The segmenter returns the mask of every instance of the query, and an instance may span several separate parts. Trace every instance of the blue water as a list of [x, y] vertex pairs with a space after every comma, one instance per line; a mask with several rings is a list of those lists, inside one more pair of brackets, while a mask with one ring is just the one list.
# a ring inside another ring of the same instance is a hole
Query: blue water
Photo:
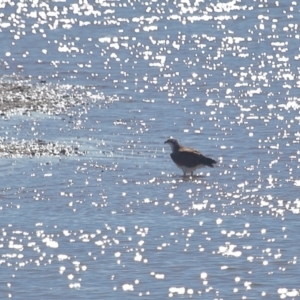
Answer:
[[[34, 112], [28, 114], [8, 113], [0, 118], [0, 137], [14, 141], [41, 139], [47, 141], [78, 146], [84, 155], [1, 158], [0, 209], [0, 299], [136, 299], [194, 298], [211, 299], [295, 299], [299, 297], [298, 241], [300, 204], [299, 143], [299, 37], [298, 22], [299, 6], [296, 1], [275, 2], [241, 1], [163, 1], [98, 1], [12, 2], [0, 3], [0, 81], [45, 86], [51, 91], [52, 86], [73, 86], [77, 94], [81, 89], [87, 104], [71, 108], [61, 114], [46, 114]], [[184, 178], [169, 157], [170, 149], [163, 144], [170, 135], [178, 138], [184, 145], [195, 147], [219, 162], [215, 169], [203, 169], [195, 178]], [[56, 91], [59, 100], [64, 95]]]

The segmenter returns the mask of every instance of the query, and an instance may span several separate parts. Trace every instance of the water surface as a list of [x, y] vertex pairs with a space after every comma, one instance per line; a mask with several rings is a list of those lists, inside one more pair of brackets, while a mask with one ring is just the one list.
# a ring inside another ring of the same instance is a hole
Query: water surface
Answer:
[[[294, 299], [299, 297], [298, 241], [300, 204], [299, 195], [299, 103], [298, 98], [299, 76], [299, 40], [298, 23], [299, 5], [294, 1], [277, 2], [239, 1], [224, 2], [212, 1], [134, 1], [66, 1], [49, 2], [39, 1], [20, 2], [6, 1], [1, 4], [0, 22], [0, 68], [1, 82], [32, 86], [34, 90], [44, 89], [42, 100], [55, 101], [55, 94], [64, 107], [38, 109], [3, 113], [0, 120], [0, 135], [2, 143], [40, 140], [77, 147], [82, 151], [77, 154], [57, 156], [46, 155], [31, 157], [25, 155], [1, 157], [0, 212], [1, 217], [0, 256], [0, 298], [29, 299], [136, 299], [192, 298], [215, 299]], [[203, 170], [195, 178], [184, 178], [169, 157], [170, 150], [163, 143], [170, 135], [178, 138], [184, 145], [195, 147], [219, 162], [216, 168]], [[4, 109], [3, 97], [0, 101], [0, 111]]]

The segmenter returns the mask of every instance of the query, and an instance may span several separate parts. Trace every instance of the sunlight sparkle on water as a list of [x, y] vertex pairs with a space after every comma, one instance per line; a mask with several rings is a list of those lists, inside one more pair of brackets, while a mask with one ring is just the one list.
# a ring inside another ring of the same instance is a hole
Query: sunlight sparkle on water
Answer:
[[[67, 298], [91, 299], [100, 291], [104, 298], [114, 297], [121, 299], [179, 297], [192, 298], [199, 295], [213, 299], [242, 299], [263, 297], [284, 299], [298, 297], [298, 243], [296, 239], [300, 209], [299, 190], [299, 145], [300, 141], [298, 87], [299, 37], [297, 19], [298, 5], [296, 1], [271, 5], [266, 1], [235, 2], [203, 1], [97, 1], [93, 3], [67, 0], [63, 2], [30, 2], [4, 1], [1, 5], [1, 40], [6, 41], [1, 48], [0, 153], [3, 168], [0, 195], [1, 229], [0, 248], [1, 280], [6, 288], [0, 298], [13, 298], [26, 289], [28, 296], [45, 297], [63, 295]], [[185, 144], [193, 146], [218, 162], [216, 167], [203, 169], [193, 177], [184, 178], [173, 163], [163, 143], [172, 134]], [[17, 108], [13, 112], [4, 108], [13, 104]]]

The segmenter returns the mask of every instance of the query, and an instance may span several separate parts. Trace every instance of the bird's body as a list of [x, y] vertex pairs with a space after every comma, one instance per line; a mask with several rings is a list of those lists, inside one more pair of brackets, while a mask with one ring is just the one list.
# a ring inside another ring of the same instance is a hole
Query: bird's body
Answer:
[[210, 158], [205, 156], [199, 151], [195, 149], [191, 148], [186, 148], [179, 144], [178, 140], [171, 138], [166, 141], [165, 140], [165, 144], [169, 144], [171, 146], [172, 152], [170, 155], [173, 161], [177, 166], [179, 168], [183, 171], [185, 177], [187, 173], [191, 173], [192, 177], [193, 176], [193, 172], [199, 168], [202, 168], [207, 166], [210, 167], [214, 167], [214, 166], [217, 162], [214, 160]]

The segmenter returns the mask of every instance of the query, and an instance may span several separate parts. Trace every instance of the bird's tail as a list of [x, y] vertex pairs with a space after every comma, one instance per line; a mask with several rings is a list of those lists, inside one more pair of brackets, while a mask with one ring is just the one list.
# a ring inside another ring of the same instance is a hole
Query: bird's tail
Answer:
[[216, 163], [218, 162], [213, 159], [206, 157], [205, 158], [205, 164], [210, 167], [213, 168], [215, 164], [218, 164]]

